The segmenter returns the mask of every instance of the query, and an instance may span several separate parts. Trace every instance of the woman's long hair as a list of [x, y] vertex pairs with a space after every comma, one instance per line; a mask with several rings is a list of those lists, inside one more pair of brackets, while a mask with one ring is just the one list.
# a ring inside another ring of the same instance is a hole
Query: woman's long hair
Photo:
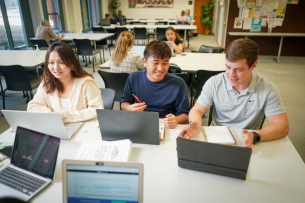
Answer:
[[43, 86], [47, 94], [53, 93], [56, 88], [59, 92], [64, 92], [64, 88], [62, 82], [61, 84], [60, 80], [53, 76], [48, 67], [50, 54], [52, 51], [56, 51], [59, 55], [65, 65], [71, 69], [71, 74], [73, 78], [80, 78], [88, 76], [92, 76], [92, 75], [83, 70], [71, 47], [66, 43], [61, 41], [57, 41], [57, 42], [52, 43], [49, 47], [46, 54], [44, 68], [44, 72], [42, 76], [40, 77], [44, 80], [44, 84]]
[[111, 57], [113, 62], [115, 66], [119, 66], [124, 59], [126, 58], [127, 54], [128, 46], [129, 48], [132, 44], [134, 40], [133, 39], [133, 34], [128, 31], [122, 31], [115, 45], [115, 48], [113, 52]]
[[167, 28], [165, 32], [165, 33], [169, 30], [171, 30], [175, 33], [176, 37], [176, 39], [180, 40], [181, 38], [179, 34], [175, 31], [173, 27], [171, 27], [171, 26]]
[[45, 27], [50, 27], [50, 23], [46, 20], [42, 20], [40, 24], [37, 28], [36, 33], [36, 37], [39, 37], [41, 29]]
[[182, 9], [181, 13], [182, 18], [184, 16], [186, 12], [183, 10]]

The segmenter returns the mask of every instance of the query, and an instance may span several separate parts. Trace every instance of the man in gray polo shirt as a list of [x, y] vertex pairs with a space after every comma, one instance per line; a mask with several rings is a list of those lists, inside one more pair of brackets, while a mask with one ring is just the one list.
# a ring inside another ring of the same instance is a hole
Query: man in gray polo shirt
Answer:
[[[238, 128], [243, 129], [242, 134], [245, 146], [252, 148], [254, 143], [261, 141], [265, 141], [272, 140], [286, 136], [289, 130], [288, 118], [280, 96], [279, 91], [275, 85], [268, 78], [253, 72], [257, 64], [258, 52], [258, 47], [256, 43], [249, 39], [242, 39], [234, 40], [228, 47], [226, 51], [226, 72], [212, 77], [206, 82], [196, 103], [189, 113], [189, 121], [193, 121], [183, 137], [189, 139], [194, 137], [200, 132], [200, 128], [202, 121], [202, 117], [214, 103], [214, 109], [212, 117], [212, 125], [216, 125], [227, 126], [231, 128]], [[270, 125], [262, 129], [259, 129], [263, 119], [265, 115]], [[187, 129], [184, 127], [179, 135], [180, 136]], [[256, 132], [250, 132], [245, 129], [252, 129]]]

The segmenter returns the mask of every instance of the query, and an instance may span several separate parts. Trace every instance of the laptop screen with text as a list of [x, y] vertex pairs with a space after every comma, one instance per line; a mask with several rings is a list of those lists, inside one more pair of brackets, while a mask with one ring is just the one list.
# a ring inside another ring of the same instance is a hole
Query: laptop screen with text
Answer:
[[98, 165], [87, 165], [67, 164], [67, 192], [68, 202], [79, 203], [103, 202], [108, 203], [114, 202], [139, 203], [139, 167], [108, 166]]

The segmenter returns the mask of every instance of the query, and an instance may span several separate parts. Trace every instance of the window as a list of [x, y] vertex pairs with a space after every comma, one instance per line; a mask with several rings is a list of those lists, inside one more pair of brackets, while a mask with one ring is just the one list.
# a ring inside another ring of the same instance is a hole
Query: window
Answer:
[[92, 28], [91, 27], [98, 25], [100, 21], [99, 6], [100, 8], [100, 1], [96, 0], [80, 0], [81, 7], [81, 11], [83, 24], [83, 30], [87, 30]]
[[20, 10], [19, 0], [0, 0], [0, 46], [5, 46], [7, 50], [8, 49], [13, 49], [14, 47], [26, 45], [26, 40], [23, 22]]
[[44, 15], [45, 20], [48, 20], [52, 29], [55, 31], [63, 30], [62, 29], [60, 18], [60, 14], [59, 9], [58, 0], [42, 0], [42, 4]]

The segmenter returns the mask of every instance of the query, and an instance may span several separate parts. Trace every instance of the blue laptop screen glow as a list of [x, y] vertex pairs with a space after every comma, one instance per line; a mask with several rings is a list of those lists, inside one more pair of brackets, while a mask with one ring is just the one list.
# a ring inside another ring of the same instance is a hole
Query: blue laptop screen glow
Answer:
[[111, 203], [115, 202], [134, 203], [138, 203], [139, 189], [139, 168], [135, 167], [106, 166], [96, 165], [83, 165], [67, 164], [67, 191], [68, 203]]
[[137, 46], [138, 45], [132, 47], [132, 51], [134, 51], [143, 57], [144, 57], [144, 51], [146, 47], [147, 46], [142, 45], [144, 46], [139, 45]]

